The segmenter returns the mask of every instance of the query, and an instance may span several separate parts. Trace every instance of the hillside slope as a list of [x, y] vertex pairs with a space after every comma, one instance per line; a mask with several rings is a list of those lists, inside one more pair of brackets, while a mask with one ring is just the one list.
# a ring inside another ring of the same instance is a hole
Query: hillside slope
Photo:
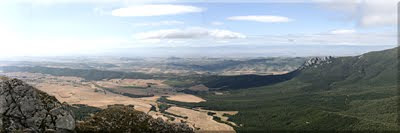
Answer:
[[277, 75], [245, 75], [225, 76], [220, 76], [214, 75], [216, 76], [210, 76], [203, 78], [203, 84], [208, 87], [211, 88], [216, 88], [220, 90], [230, 90], [243, 89], [252, 87], [256, 87], [269, 85], [286, 81], [291, 79], [297, 75], [298, 71], [296, 70], [285, 74]]
[[224, 95], [202, 95], [208, 102], [188, 106], [199, 106], [210, 109], [217, 110], [236, 110], [240, 113], [230, 117], [230, 120], [243, 126], [235, 128], [240, 131], [266, 131], [308, 130], [329, 131], [334, 130], [345, 131], [349, 130], [364, 131], [390, 131], [399, 129], [397, 122], [397, 103], [398, 99], [397, 84], [397, 48], [387, 50], [367, 53], [359, 56], [349, 57], [339, 57], [301, 67], [298, 74], [290, 80], [272, 85], [253, 88], [230, 91]]

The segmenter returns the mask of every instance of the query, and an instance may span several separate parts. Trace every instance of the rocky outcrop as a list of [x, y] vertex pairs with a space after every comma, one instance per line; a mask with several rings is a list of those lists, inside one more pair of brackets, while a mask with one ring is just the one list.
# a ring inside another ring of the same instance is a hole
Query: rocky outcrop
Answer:
[[311, 67], [318, 67], [319, 65], [332, 63], [332, 59], [335, 58], [331, 56], [327, 56], [325, 57], [316, 57], [312, 58], [307, 61], [299, 68], [300, 70]]
[[[156, 119], [142, 112], [135, 110], [133, 106], [115, 105], [103, 110], [97, 109], [94, 110], [95, 114], [91, 116], [92, 109], [71, 106], [65, 103], [61, 103], [53, 96], [51, 96], [17, 79], [9, 79], [5, 77], [0, 77], [0, 133], [5, 132], [141, 132], [168, 133], [183, 132], [192, 133], [194, 130], [185, 124], [168, 123], [160, 118]], [[78, 113], [83, 116], [88, 116], [88, 118], [83, 119], [83, 121], [76, 123], [74, 113]]]
[[36, 89], [20, 80], [16, 79], [12, 79], [2, 78], [0, 81], [0, 132], [16, 132], [20, 131], [27, 132], [74, 132], [75, 126], [75, 120], [73, 115], [69, 109], [67, 104], [61, 103], [54, 97], [47, 94], [41, 91]]
[[132, 107], [128, 106], [120, 105], [118, 106], [111, 106], [104, 110], [96, 114], [90, 118], [84, 121], [85, 122], [78, 123], [77, 128], [77, 132], [135, 132], [139, 133], [143, 132], [152, 133], [192, 133], [194, 129], [192, 129], [185, 124], [180, 124], [168, 123], [160, 118], [154, 120], [151, 116], [144, 113], [136, 110]]

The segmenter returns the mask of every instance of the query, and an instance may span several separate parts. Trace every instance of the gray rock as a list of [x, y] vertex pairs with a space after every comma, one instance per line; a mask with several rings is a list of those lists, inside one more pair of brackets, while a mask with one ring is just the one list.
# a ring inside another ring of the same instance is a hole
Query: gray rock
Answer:
[[316, 57], [312, 58], [307, 61], [299, 68], [300, 70], [312, 67], [316, 67], [315, 68], [319, 66], [319, 65], [328, 64], [332, 63], [332, 59], [335, 58], [331, 56], [328, 56], [324, 57]]
[[73, 115], [71, 111], [66, 107], [69, 105], [60, 103], [56, 98], [45, 93], [27, 84], [20, 80], [16, 79], [9, 79], [5, 80], [0, 80], [0, 132], [13, 132], [17, 131], [30, 132], [43, 132], [47, 131], [66, 132], [74, 132], [75, 126], [75, 120]]

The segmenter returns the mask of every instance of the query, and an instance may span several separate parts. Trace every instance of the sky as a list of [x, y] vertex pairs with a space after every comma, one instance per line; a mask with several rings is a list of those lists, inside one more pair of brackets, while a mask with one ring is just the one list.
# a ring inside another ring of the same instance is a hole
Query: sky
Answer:
[[271, 56], [275, 55], [288, 56], [308, 56], [329, 54], [344, 55], [349, 55], [396, 46], [397, 34], [396, 28], [397, 20], [397, 0], [280, 0], [251, 0], [247, 1], [231, 0], [216, 0], [210, 3], [203, 0], [148, 0], [144, 1], [138, 0], [0, 0], [0, 7], [0, 57], [31, 56], [91, 56], [96, 55], [139, 56], [260, 56]]

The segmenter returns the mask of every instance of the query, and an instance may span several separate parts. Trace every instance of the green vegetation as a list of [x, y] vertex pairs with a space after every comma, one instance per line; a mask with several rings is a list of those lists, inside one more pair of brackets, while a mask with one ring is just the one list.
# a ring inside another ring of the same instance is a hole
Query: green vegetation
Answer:
[[169, 115], [176, 117], [183, 118], [184, 119], [188, 119], [188, 117], [186, 116], [182, 116], [171, 113], [167, 112], [164, 112], [164, 114]]
[[190, 75], [180, 76], [172, 75], [166, 76], [166, 78], [167, 80], [162, 83], [175, 87], [182, 88], [188, 88], [202, 83], [206, 79], [212, 75], [202, 74], [204, 75], [196, 74], [192, 74]]
[[169, 79], [171, 80], [167, 80], [162, 83], [172, 86], [181, 88], [194, 86], [195, 85], [198, 83], [194, 82], [194, 80], [186, 79], [188, 80], [181, 80]]
[[144, 87], [132, 85], [130, 86], [119, 86], [120, 88], [131, 89], [146, 89], [149, 87]]
[[181, 107], [183, 107], [191, 109], [197, 107], [202, 107], [201, 104], [195, 104], [183, 102], [176, 101], [170, 100], [168, 100], [166, 96], [162, 96], [156, 101], [162, 103], [166, 103], [174, 105]]
[[69, 106], [69, 107], [74, 115], [76, 120], [81, 121], [86, 119], [90, 117], [91, 115], [101, 111], [101, 109], [96, 107], [93, 107], [82, 104], [73, 104], [75, 105]]
[[97, 87], [100, 88], [112, 93], [117, 94], [118, 94], [129, 97], [134, 98], [150, 97], [154, 96], [154, 94], [144, 95], [140, 95], [129, 93], [121, 92], [114, 90], [114, 89], [101, 86], [100, 86], [96, 84], [93, 84]]
[[158, 104], [159, 112], [163, 113], [171, 107], [171, 105], [166, 104], [162, 103], [160, 104]]
[[[171, 105], [167, 104], [165, 104], [166, 102], [157, 101], [161, 103], [162, 104], [158, 104], [159, 111], [164, 114], [167, 115], [169, 115], [182, 118], [186, 119], [189, 117], [185, 116], [182, 116], [167, 112], [165, 111], [167, 110], [171, 107], [172, 107]], [[161, 97], [164, 99], [166, 99], [166, 97], [164, 96]], [[153, 108], [153, 105], [152, 106]]]
[[210, 76], [203, 79], [204, 85], [210, 88], [218, 88], [222, 90], [227, 90], [242, 89], [246, 88], [264, 86], [273, 84], [286, 81], [291, 79], [297, 75], [298, 71], [297, 72], [296, 70], [289, 73], [280, 75], [267, 75], [263, 76], [259, 75], [249, 75], [229, 76]]
[[213, 120], [217, 121], [215, 122], [223, 123], [229, 125], [233, 127], [237, 127], [236, 126], [231, 124], [231, 123], [224, 121], [222, 121], [220, 117], [217, 116], [213, 116]]
[[207, 112], [208, 115], [213, 116], [217, 113], [214, 112]]
[[180, 124], [168, 123], [161, 119], [153, 119], [151, 116], [144, 113], [136, 110], [131, 107], [127, 106], [111, 106], [99, 112], [94, 115], [88, 119], [82, 122], [78, 123], [76, 128], [76, 132], [80, 132], [84, 133], [89, 132], [129, 132], [140, 133], [144, 132], [149, 133], [174, 133], [178, 132], [187, 133], [191, 133], [194, 131], [186, 125]]
[[[383, 51], [367, 53], [361, 56], [349, 57], [341, 57], [332, 59], [330, 63], [318, 64], [300, 70], [298, 74], [290, 80], [272, 85], [256, 87], [245, 89], [234, 90], [222, 95], [214, 95], [210, 93], [207, 95], [199, 95], [208, 101], [195, 104], [176, 102], [161, 98], [160, 101], [180, 106], [191, 107], [201, 107], [212, 110], [239, 111], [239, 113], [228, 119], [241, 126], [235, 127], [237, 131], [242, 132], [267, 131], [332, 131], [367, 131], [371, 132], [384, 131], [397, 131], [400, 129], [398, 125], [398, 100], [399, 98], [397, 88], [397, 48]], [[251, 79], [246, 82], [252, 82]]]

